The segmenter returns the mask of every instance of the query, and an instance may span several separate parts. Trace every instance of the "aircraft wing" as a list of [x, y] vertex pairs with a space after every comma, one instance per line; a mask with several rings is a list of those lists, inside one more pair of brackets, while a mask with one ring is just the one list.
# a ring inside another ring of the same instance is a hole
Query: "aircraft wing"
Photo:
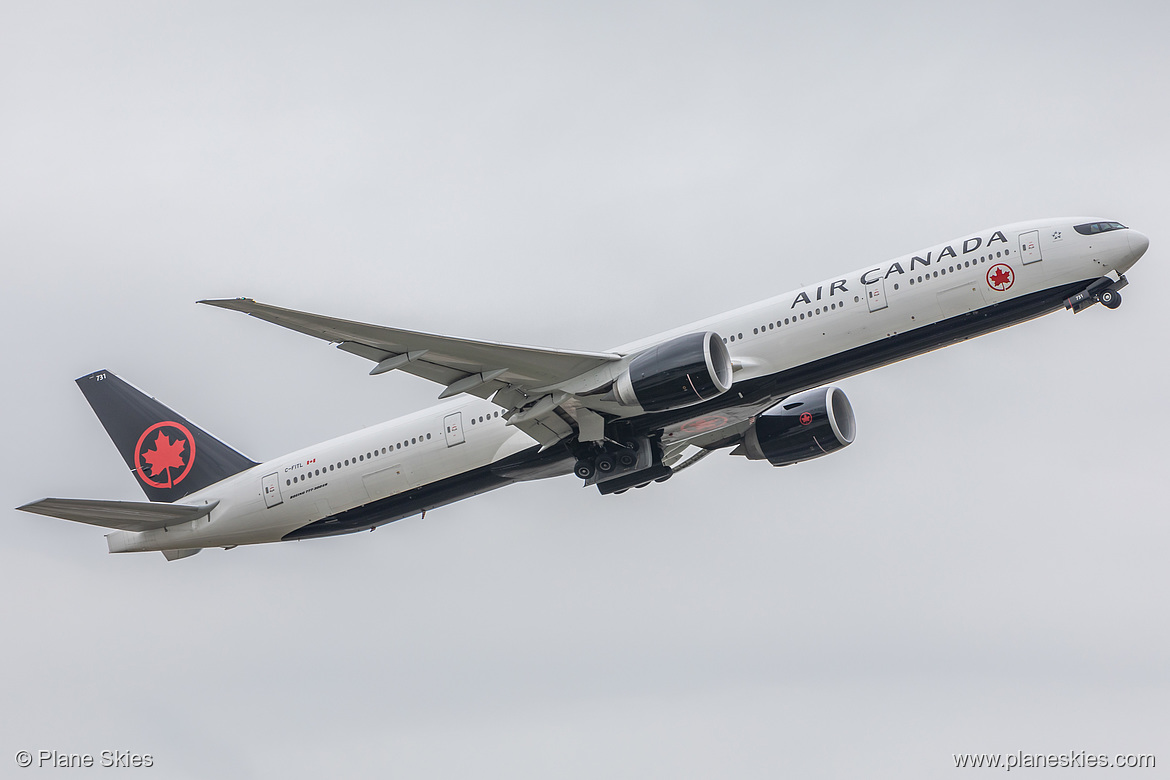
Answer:
[[22, 511], [114, 529], [129, 531], [147, 531], [180, 524], [205, 516], [217, 505], [219, 501], [197, 506], [162, 503], [84, 499], [47, 498], [17, 508]]
[[336, 344], [338, 348], [375, 362], [371, 375], [398, 369], [445, 385], [439, 399], [465, 392], [488, 399], [509, 410], [509, 422], [548, 446], [573, 433], [570, 422], [577, 413], [569, 411], [574, 390], [563, 391], [565, 384], [622, 360], [623, 355], [523, 346], [443, 336], [345, 320], [268, 305], [246, 298], [198, 301], [204, 304], [234, 310]]
[[[451, 386], [463, 380], [478, 376], [482, 380], [475, 394], [485, 398], [505, 384], [532, 388], [558, 384], [609, 362], [622, 359], [618, 354], [582, 352], [523, 346], [450, 337], [362, 323], [297, 311], [240, 298], [223, 300], [205, 300], [200, 303], [238, 311], [301, 333], [336, 343], [338, 347], [378, 363], [370, 373], [399, 369]], [[469, 391], [458, 389], [443, 396]]]

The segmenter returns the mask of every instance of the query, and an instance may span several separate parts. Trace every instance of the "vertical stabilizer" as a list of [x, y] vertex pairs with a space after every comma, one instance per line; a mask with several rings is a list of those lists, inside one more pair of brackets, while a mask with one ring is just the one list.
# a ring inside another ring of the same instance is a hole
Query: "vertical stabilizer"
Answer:
[[173, 502], [257, 464], [164, 405], [106, 370], [100, 370], [77, 379], [77, 384], [150, 501]]

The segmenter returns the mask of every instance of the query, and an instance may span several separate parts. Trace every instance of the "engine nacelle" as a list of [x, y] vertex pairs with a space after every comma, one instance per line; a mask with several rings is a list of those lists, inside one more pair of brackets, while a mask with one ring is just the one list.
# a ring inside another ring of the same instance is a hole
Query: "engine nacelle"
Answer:
[[732, 367], [730, 355], [720, 336], [713, 332], [687, 334], [646, 350], [633, 358], [628, 367], [613, 383], [612, 398], [627, 406], [638, 406], [647, 411], [660, 411], [686, 407], [715, 397], [727, 391], [732, 385]]
[[785, 466], [813, 459], [841, 449], [854, 441], [856, 429], [854, 413], [846, 395], [835, 386], [807, 391], [790, 397], [756, 417], [744, 437], [744, 453], [752, 460], [767, 460], [774, 466]]

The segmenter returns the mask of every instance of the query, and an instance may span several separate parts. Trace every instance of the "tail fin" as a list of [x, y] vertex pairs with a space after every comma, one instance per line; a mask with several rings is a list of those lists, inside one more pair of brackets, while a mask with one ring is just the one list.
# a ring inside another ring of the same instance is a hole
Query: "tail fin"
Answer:
[[125, 461], [134, 474], [149, 500], [161, 502], [173, 502], [257, 464], [168, 408], [105, 369], [76, 379], [78, 385]]

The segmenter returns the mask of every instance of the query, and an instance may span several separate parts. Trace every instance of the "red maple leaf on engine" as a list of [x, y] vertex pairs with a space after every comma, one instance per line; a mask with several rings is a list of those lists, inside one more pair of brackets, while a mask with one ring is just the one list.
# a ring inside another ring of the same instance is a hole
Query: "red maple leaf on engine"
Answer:
[[993, 285], [998, 288], [1003, 288], [1011, 282], [1011, 272], [1006, 268], [1002, 267], [997, 269], [990, 279]]
[[[183, 453], [187, 443], [186, 439], [181, 437], [171, 441], [169, 437], [160, 429], [153, 443], [154, 448], [142, 451], [142, 457], [149, 464], [152, 478], [157, 477], [166, 470], [171, 468], [184, 469]], [[168, 473], [168, 483], [171, 477]]]

